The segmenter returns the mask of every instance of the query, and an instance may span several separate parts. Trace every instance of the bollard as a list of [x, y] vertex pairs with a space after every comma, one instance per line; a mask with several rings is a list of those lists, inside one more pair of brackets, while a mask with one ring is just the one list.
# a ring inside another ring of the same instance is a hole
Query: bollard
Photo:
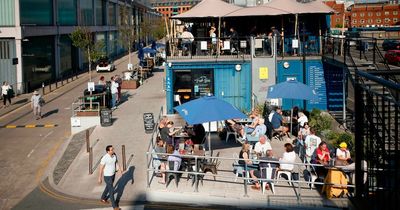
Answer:
[[93, 154], [92, 147], [90, 147], [89, 150], [89, 175], [93, 174]]
[[65, 85], [63, 83], [63, 77], [61, 77], [61, 86]]
[[87, 152], [89, 152], [90, 146], [90, 141], [89, 130], [86, 130], [86, 144]]
[[52, 84], [50, 80], [49, 85], [49, 92], [51, 92], [51, 86]]
[[43, 81], [42, 86], [42, 94], [45, 95], [45, 86]]
[[58, 88], [58, 79], [56, 77], [56, 83], [55, 81], [56, 87], [57, 90]]
[[126, 160], [125, 149], [125, 145], [122, 145], [122, 159], [123, 167], [123, 171], [126, 171]]

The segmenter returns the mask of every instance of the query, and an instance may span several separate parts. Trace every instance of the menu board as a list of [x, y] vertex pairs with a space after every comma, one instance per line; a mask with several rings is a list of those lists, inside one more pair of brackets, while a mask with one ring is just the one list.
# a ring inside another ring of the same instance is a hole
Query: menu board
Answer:
[[195, 98], [197, 98], [209, 95], [211, 93], [213, 93], [213, 80], [211, 72], [204, 72], [200, 74], [196, 73], [193, 74], [193, 80], [194, 94]]
[[145, 132], [148, 133], [152, 133], [154, 131], [155, 125], [153, 113], [145, 113], [144, 112], [143, 117]]
[[316, 91], [318, 98], [318, 100], [310, 100], [309, 103], [313, 107], [325, 110], [327, 105], [326, 102], [327, 101], [326, 94], [326, 88], [324, 75], [324, 71], [322, 65], [310, 65], [309, 68], [309, 85]]

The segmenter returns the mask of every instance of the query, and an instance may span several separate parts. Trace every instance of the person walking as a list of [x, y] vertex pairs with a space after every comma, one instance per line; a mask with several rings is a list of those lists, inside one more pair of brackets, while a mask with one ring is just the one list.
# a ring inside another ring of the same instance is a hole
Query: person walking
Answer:
[[118, 88], [119, 86], [117, 82], [116, 82], [114, 77], [111, 77], [111, 96], [112, 94], [111, 101], [111, 109], [116, 109], [117, 107], [116, 108], [116, 103], [118, 92]]
[[120, 168], [116, 154], [114, 153], [114, 149], [112, 145], [108, 145], [107, 147], [106, 145], [106, 154], [101, 158], [99, 172], [98, 183], [101, 184], [104, 177], [104, 181], [106, 185], [106, 186], [101, 196], [101, 202], [104, 203], [109, 203], [107, 198], [110, 198], [111, 204], [114, 210], [120, 210], [120, 209], [115, 201], [114, 194], [114, 188], [113, 184], [115, 179], [115, 174], [117, 171], [121, 175], [122, 175], [121, 166]]
[[41, 113], [41, 108], [44, 104], [44, 101], [41, 95], [35, 90], [31, 98], [31, 108], [33, 109], [33, 113], [36, 118], [36, 120], [38, 120], [42, 118]]
[[9, 105], [11, 105], [11, 97], [10, 90], [12, 90], [11, 86], [5, 81], [4, 81], [2, 86], [1, 87], [3, 100], [3, 104], [4, 104], [3, 108], [6, 108], [7, 107], [6, 103], [8, 99]]

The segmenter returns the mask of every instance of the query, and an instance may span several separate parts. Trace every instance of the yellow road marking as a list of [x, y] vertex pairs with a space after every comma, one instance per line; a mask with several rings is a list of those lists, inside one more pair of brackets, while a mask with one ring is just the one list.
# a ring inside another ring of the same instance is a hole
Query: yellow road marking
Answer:
[[25, 128], [35, 128], [36, 126], [37, 125], [27, 124], [29, 125], [25, 125]]
[[44, 127], [47, 128], [55, 127], [55, 125], [53, 124], [45, 124]]
[[6, 128], [16, 128], [18, 126], [14, 125], [7, 125]]

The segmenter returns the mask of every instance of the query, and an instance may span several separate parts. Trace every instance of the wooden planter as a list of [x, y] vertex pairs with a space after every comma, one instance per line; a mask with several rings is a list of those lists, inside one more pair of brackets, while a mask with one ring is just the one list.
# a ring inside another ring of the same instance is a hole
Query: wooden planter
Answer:
[[80, 112], [77, 112], [77, 116], [97, 116], [99, 115], [98, 111], [84, 111]]
[[122, 82], [121, 89], [137, 89], [139, 86], [139, 81], [137, 80], [123, 80]]

